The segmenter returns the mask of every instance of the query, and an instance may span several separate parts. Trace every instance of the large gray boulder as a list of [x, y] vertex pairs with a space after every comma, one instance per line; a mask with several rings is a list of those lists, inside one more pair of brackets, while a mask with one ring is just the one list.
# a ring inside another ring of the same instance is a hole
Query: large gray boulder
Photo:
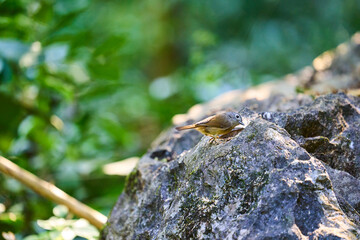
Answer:
[[[147, 154], [142, 157], [137, 167], [128, 177], [126, 187], [112, 211], [107, 225], [102, 234], [102, 238], [111, 240], [120, 239], [360, 239], [360, 99], [356, 94], [332, 93], [316, 96], [309, 94], [271, 94], [261, 100], [255, 99], [235, 99], [236, 93], [231, 93], [230, 100], [214, 102], [198, 106], [185, 115], [174, 119], [175, 123], [196, 121], [215, 111], [208, 106], [216, 106], [216, 110], [231, 107], [240, 112], [246, 123], [246, 127], [215, 143], [209, 142], [209, 137], [203, 136], [194, 130], [181, 132], [171, 129], [161, 134]], [[347, 84], [356, 86], [359, 82], [360, 76], [353, 77], [360, 65], [359, 57], [354, 57], [351, 53], [357, 54], [358, 45], [353, 41], [348, 49], [348, 54], [335, 55], [332, 65], [322, 71], [335, 78], [340, 74], [352, 76]], [[319, 84], [309, 74], [308, 81], [304, 80], [303, 71], [294, 78], [300, 79], [298, 83], [311, 89], [311, 84]], [[340, 59], [351, 59], [352, 65], [339, 73]]]

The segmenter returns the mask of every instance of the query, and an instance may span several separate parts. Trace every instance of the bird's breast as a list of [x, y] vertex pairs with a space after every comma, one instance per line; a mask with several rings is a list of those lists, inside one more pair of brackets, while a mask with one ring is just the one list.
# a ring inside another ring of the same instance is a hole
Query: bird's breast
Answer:
[[231, 131], [232, 128], [224, 128], [212, 127], [206, 126], [204, 127], [200, 127], [196, 128], [198, 131], [205, 135], [222, 135], [227, 133]]

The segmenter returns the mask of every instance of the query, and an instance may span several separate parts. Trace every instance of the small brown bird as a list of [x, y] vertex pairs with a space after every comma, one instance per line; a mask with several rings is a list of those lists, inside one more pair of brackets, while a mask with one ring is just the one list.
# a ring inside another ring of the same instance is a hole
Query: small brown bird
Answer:
[[200, 132], [205, 135], [210, 136], [212, 137], [212, 141], [220, 136], [228, 133], [231, 132], [234, 127], [240, 124], [244, 125], [244, 124], [241, 117], [238, 113], [234, 112], [223, 112], [225, 113], [220, 113], [209, 117], [205, 119], [193, 124], [180, 127], [176, 127], [176, 130], [180, 131], [181, 130], [194, 129]]

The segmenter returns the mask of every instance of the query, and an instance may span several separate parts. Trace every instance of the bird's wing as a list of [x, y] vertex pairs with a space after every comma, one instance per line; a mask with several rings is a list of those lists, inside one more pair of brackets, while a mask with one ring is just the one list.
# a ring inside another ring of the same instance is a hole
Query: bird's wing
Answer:
[[[224, 114], [220, 114], [218, 115], [211, 116], [207, 118], [204, 118], [206, 119], [200, 121], [196, 123], [195, 122], [195, 127], [199, 127], [201, 126], [205, 127], [209, 127], [226, 128], [224, 127], [228, 126], [228, 121], [225, 115]], [[216, 116], [216, 121], [212, 119]]]

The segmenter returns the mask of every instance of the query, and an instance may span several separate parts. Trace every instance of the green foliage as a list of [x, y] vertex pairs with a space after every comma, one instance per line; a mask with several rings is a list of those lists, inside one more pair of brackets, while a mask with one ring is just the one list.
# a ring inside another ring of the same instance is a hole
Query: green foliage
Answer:
[[[231, 89], [243, 88], [279, 77], [310, 64], [314, 57], [346, 40], [360, 27], [359, 2], [354, 0], [344, 1], [221, 1], [154, 1], [46, 0], [0, 0], [0, 145], [0, 154], [10, 158], [20, 166], [57, 185], [68, 193], [105, 214], [109, 211], [123, 189], [125, 178], [104, 175], [100, 169], [104, 164], [144, 153], [152, 140], [163, 129], [171, 125], [171, 117], [177, 113], [184, 112], [195, 103], [208, 100]], [[37, 232], [34, 223], [38, 219], [51, 219], [53, 204], [25, 188], [14, 180], [0, 175], [0, 202], [4, 208], [0, 213], [0, 228], [17, 233], [19, 238]], [[58, 230], [48, 229], [55, 234], [60, 234]]]
[[24, 238], [24, 240], [47, 240], [51, 239], [66, 240], [79, 239], [80, 236], [83, 239], [94, 240], [99, 238], [99, 232], [94, 226], [90, 225], [87, 221], [83, 219], [75, 220], [65, 218], [68, 213], [67, 208], [63, 206], [59, 205], [53, 209], [54, 216], [47, 220], [37, 220], [38, 231], [39, 233], [35, 235], [31, 235]]

